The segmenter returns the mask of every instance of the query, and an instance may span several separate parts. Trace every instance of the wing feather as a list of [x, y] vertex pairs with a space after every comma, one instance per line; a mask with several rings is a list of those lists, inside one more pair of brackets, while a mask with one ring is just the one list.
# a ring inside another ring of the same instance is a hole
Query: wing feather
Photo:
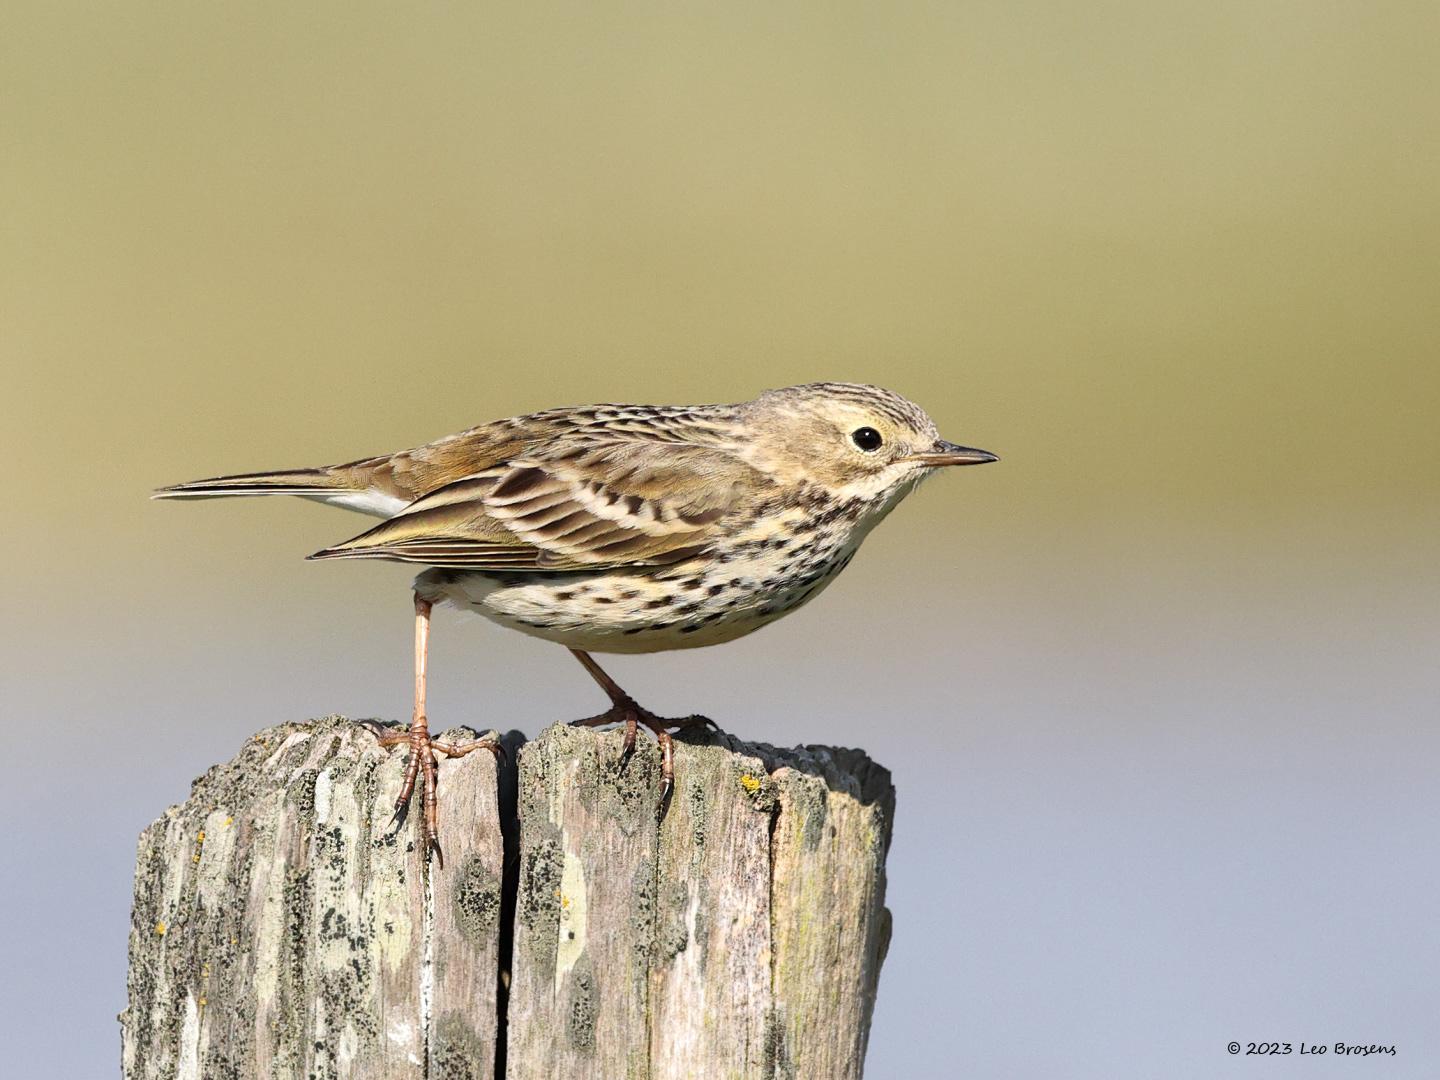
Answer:
[[552, 571], [667, 564], [697, 557], [722, 531], [727, 518], [770, 481], [738, 457], [717, 447], [640, 440], [629, 433], [611, 431], [582, 437], [572, 434], [529, 449], [524, 455], [443, 486], [423, 496], [393, 518], [347, 542], [317, 553], [312, 558], [370, 557], [457, 568]]

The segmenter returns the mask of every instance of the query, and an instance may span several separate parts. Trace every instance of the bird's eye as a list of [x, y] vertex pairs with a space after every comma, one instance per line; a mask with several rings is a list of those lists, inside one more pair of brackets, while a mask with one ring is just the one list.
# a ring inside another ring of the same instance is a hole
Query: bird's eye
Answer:
[[857, 429], [851, 433], [851, 440], [861, 451], [872, 452], [882, 446], [882, 437], [876, 429], [867, 426]]

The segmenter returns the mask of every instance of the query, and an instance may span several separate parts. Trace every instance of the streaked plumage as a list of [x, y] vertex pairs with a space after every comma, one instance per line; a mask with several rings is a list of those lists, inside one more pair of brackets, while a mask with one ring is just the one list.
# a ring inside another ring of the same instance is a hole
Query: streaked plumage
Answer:
[[[446, 601], [514, 629], [583, 651], [636, 653], [723, 643], [766, 625], [814, 598], [847, 565], [863, 539], [920, 481], [942, 466], [995, 460], [993, 455], [943, 442], [927, 414], [903, 397], [875, 386], [816, 382], [767, 392], [747, 403], [685, 407], [606, 405], [551, 410], [486, 424], [414, 449], [329, 467], [215, 478], [159, 490], [159, 499], [290, 493], [385, 518], [363, 534], [318, 552], [312, 558], [379, 558], [425, 565], [414, 587], [422, 605]], [[632, 700], [615, 704], [642, 713]]]

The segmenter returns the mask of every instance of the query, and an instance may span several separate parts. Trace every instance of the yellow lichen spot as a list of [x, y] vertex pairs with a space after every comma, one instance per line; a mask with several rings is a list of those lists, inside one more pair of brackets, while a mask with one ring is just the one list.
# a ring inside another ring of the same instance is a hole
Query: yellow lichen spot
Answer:
[[568, 909], [571, 904], [571, 899], [563, 894], [561, 896], [561, 903], [562, 909]]
[[200, 855], [196, 854], [192, 856], [192, 863], [198, 863], [200, 860]]
[[234, 820], [232, 816], [227, 816], [223, 824], [226, 826], [228, 826], [232, 824]]
[[205, 840], [205, 832], [202, 830], [200, 830], [197, 835], [197, 843], [203, 844]]
[[162, 936], [166, 933], [167, 927], [163, 921], [158, 921], [155, 926], [154, 931], [157, 936]]
[[203, 996], [198, 1000], [198, 1006], [203, 1009], [207, 1004], [207, 998]]
[[762, 784], [761, 780], [747, 773], [740, 776], [739, 781], [742, 787], [751, 794], [755, 793], [761, 788]]

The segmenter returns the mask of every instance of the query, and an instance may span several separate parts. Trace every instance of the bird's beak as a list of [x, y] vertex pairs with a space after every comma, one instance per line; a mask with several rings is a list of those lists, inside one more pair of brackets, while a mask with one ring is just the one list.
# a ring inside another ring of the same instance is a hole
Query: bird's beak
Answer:
[[930, 451], [912, 455], [907, 459], [930, 467], [982, 464], [999, 460], [998, 456], [983, 450], [961, 446], [942, 440], [937, 440], [934, 449]]

